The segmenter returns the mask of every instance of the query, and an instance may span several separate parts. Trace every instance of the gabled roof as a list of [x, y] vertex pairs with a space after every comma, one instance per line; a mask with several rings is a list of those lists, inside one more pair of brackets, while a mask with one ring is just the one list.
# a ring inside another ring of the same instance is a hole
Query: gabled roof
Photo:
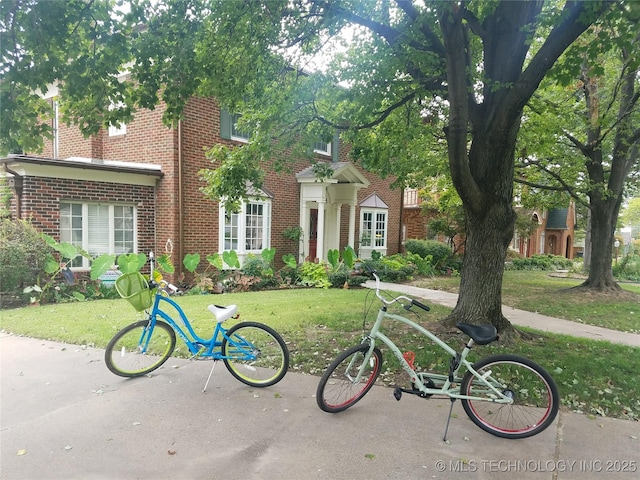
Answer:
[[360, 203], [360, 207], [368, 208], [372, 208], [389, 209], [388, 205], [375, 193], [369, 196]]
[[568, 228], [567, 224], [567, 220], [568, 208], [554, 208], [549, 211], [546, 226], [547, 229], [554, 229], [563, 230]]
[[[368, 187], [370, 183], [358, 170], [351, 162], [334, 162], [327, 164], [333, 172], [330, 178], [325, 180], [331, 183], [358, 184], [364, 187]], [[321, 180], [316, 179], [313, 169], [313, 165], [295, 174], [299, 183], [317, 182]]]

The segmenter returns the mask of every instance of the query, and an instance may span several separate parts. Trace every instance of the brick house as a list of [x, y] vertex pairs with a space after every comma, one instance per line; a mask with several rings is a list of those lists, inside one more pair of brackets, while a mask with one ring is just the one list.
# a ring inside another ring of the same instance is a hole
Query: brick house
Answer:
[[[575, 203], [569, 201], [569, 206], [565, 208], [556, 208], [540, 212], [532, 210], [519, 210], [521, 214], [526, 213], [539, 226], [527, 237], [523, 237], [516, 232], [509, 247], [512, 251], [516, 251], [525, 257], [530, 257], [535, 254], [550, 254], [562, 256], [571, 260], [580, 253], [583, 247], [576, 245], [575, 233], [576, 219]], [[413, 189], [405, 189], [404, 194], [402, 221], [403, 240], [408, 239], [426, 239], [428, 235], [427, 226], [429, 219], [429, 214], [424, 212], [417, 190]], [[453, 247], [461, 254], [465, 248], [459, 248], [464, 241], [461, 237], [456, 236]], [[446, 241], [442, 237], [438, 236], [438, 241]]]
[[510, 247], [526, 257], [530, 257], [535, 254], [550, 254], [562, 256], [568, 259], [572, 259], [580, 252], [580, 247], [575, 246], [575, 237], [576, 217], [575, 204], [571, 201], [567, 208], [555, 208], [541, 212], [533, 211], [527, 212], [539, 226], [529, 237], [521, 237], [516, 233]]
[[[111, 127], [85, 140], [76, 127], [59, 124], [55, 114], [52, 123], [54, 138], [46, 141], [42, 156], [16, 155], [1, 159], [2, 170], [13, 190], [10, 210], [13, 218], [30, 219], [34, 226], [58, 240], [80, 245], [91, 254], [172, 251], [173, 262], [179, 275], [185, 253], [200, 253], [203, 259], [209, 254], [234, 249], [242, 261], [248, 254], [259, 254], [265, 248], [275, 247], [277, 264], [285, 253], [298, 254], [299, 259], [326, 259], [328, 250], [352, 245], [362, 258], [368, 258], [373, 250], [386, 254], [398, 253], [401, 240], [402, 191], [388, 188], [392, 180], [380, 178], [347, 161], [348, 149], [337, 139], [330, 144], [316, 144], [316, 157], [330, 164], [334, 175], [322, 181], [314, 179], [307, 160], [295, 161], [290, 174], [279, 174], [268, 170], [260, 196], [243, 203], [240, 213], [227, 214], [222, 205], [206, 197], [199, 189], [204, 185], [198, 173], [201, 169], [215, 167], [204, 155], [205, 150], [216, 144], [239, 145], [246, 141], [245, 135], [235, 129], [234, 118], [213, 99], [193, 97], [186, 106], [183, 118], [175, 128], [168, 128], [161, 123], [163, 105], [153, 110], [140, 110], [131, 122], [118, 128]], [[300, 227], [303, 233], [298, 246], [282, 234], [290, 227]], [[90, 267], [85, 259], [79, 258], [73, 261], [73, 268], [80, 270]]]

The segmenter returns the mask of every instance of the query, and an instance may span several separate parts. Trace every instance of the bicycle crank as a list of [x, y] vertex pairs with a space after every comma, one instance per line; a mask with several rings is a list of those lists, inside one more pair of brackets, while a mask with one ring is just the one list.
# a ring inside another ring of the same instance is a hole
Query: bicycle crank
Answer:
[[[400, 387], [396, 387], [394, 390], [394, 396], [398, 402], [402, 398], [402, 394], [406, 393], [419, 396], [421, 398], [429, 398], [434, 394], [430, 394], [423, 392], [421, 392], [416, 385], [412, 383], [412, 389], [407, 389]], [[427, 379], [424, 383], [425, 387], [430, 388], [437, 388], [431, 379]]]

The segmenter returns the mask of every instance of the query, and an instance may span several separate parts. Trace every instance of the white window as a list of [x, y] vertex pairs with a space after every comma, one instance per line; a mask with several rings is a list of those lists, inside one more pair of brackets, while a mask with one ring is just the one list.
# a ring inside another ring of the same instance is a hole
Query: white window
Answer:
[[328, 156], [332, 156], [332, 149], [331, 151], [332, 146], [331, 142], [326, 143], [324, 142], [318, 142], [314, 143], [314, 152], [317, 153]]
[[234, 250], [241, 258], [249, 253], [259, 254], [265, 249], [270, 247], [271, 205], [270, 200], [251, 200], [241, 204], [240, 210], [236, 213], [227, 213], [223, 205], [220, 206], [220, 217], [223, 227], [220, 231], [220, 251], [226, 251]]
[[386, 255], [387, 247], [387, 225], [388, 211], [384, 209], [363, 210], [361, 210], [360, 227], [360, 250], [359, 255], [363, 258], [370, 258], [373, 251]]
[[[60, 203], [60, 241], [70, 243], [79, 247], [86, 251], [94, 258], [102, 254], [114, 254], [131, 253], [137, 251], [136, 221], [136, 210], [134, 206], [99, 204], [75, 203]], [[79, 256], [72, 260], [71, 266], [78, 268], [90, 268], [89, 259]]]
[[[125, 123], [120, 123], [116, 125], [110, 125], [108, 130], [108, 134], [110, 137], [114, 136], [125, 135], [127, 132], [127, 128]], [[117, 104], [110, 104], [109, 109], [110, 111], [125, 106], [121, 101]]]
[[231, 114], [231, 139], [239, 141], [248, 142], [251, 134], [247, 131], [241, 130], [237, 127], [237, 123], [241, 116], [241, 114]]
[[361, 244], [363, 247], [386, 248], [387, 226], [387, 211], [362, 211], [361, 222]]

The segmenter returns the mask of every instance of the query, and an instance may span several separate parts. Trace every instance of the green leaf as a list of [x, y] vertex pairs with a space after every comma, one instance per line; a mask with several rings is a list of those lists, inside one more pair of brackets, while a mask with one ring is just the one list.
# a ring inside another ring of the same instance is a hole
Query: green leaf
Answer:
[[282, 261], [286, 264], [285, 265], [293, 269], [297, 268], [297, 262], [295, 256], [292, 254], [287, 254], [282, 257]]
[[75, 299], [79, 301], [85, 301], [86, 297], [81, 292], [75, 291], [72, 294]]
[[113, 264], [114, 266], [116, 258], [115, 255], [103, 254], [94, 259], [91, 264], [91, 270], [90, 277], [92, 280], [96, 280], [110, 269]]
[[226, 264], [231, 268], [240, 268], [240, 265], [239, 260], [237, 254], [234, 250], [230, 250], [232, 251], [227, 251], [223, 252], [223, 259]]
[[272, 264], [274, 260], [276, 252], [276, 251], [275, 247], [271, 247], [273, 248], [265, 249], [261, 252], [261, 256], [264, 261], [268, 264]]
[[328, 252], [328, 261], [329, 263], [334, 269], [337, 268], [339, 261], [340, 254], [338, 250], [336, 249], [330, 249]]
[[344, 263], [348, 270], [352, 270], [355, 264], [355, 260], [357, 256], [354, 250], [351, 246], [346, 246], [343, 251], [343, 259]]
[[221, 256], [217, 253], [213, 253], [215, 254], [208, 255], [206, 258], [208, 262], [219, 270], [223, 270], [223, 260]]
[[51, 275], [52, 275], [60, 270], [60, 265], [58, 261], [50, 254], [48, 254], [43, 268], [45, 272]]
[[192, 273], [195, 271], [198, 266], [200, 262], [200, 255], [197, 253], [193, 254], [186, 254], [183, 260], [183, 264], [188, 271]]
[[171, 274], [175, 272], [175, 268], [173, 265], [169, 254], [164, 254], [158, 257], [157, 257], [156, 261], [159, 268], [165, 272]]
[[146, 263], [146, 255], [141, 253], [139, 254], [132, 253], [130, 254], [123, 254], [118, 257], [117, 261], [119, 269], [122, 273], [131, 273], [139, 271]]

